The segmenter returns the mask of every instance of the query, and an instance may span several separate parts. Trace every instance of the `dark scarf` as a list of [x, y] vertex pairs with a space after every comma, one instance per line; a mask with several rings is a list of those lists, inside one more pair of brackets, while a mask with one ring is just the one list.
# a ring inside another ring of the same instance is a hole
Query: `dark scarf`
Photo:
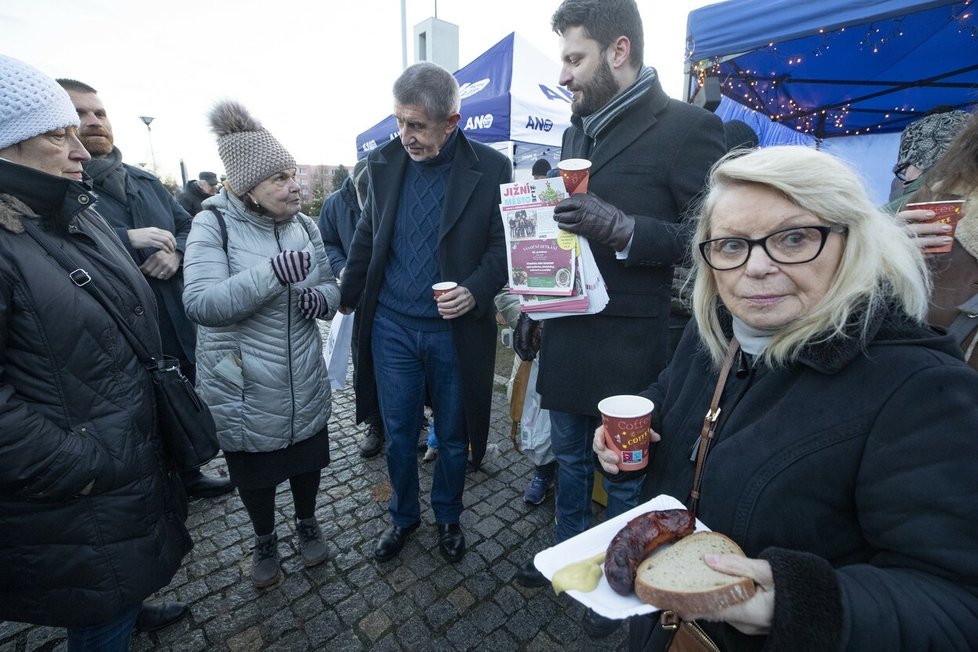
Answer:
[[582, 119], [582, 128], [585, 134], [591, 138], [596, 140], [607, 126], [636, 102], [651, 88], [657, 76], [655, 69], [650, 67], [643, 67], [640, 71], [635, 82], [622, 92], [610, 100], [606, 105]]
[[91, 178], [98, 191], [109, 195], [124, 206], [128, 206], [126, 191], [127, 172], [122, 162], [120, 149], [113, 147], [112, 151], [104, 157], [91, 159], [84, 167], [86, 172]]

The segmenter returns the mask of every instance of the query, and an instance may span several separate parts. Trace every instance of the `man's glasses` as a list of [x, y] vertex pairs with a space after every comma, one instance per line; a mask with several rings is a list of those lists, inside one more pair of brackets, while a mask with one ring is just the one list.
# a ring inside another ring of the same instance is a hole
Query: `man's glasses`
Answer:
[[894, 172], [895, 177], [900, 181], [904, 183], [908, 183], [907, 172], [908, 168], [913, 164], [909, 163], [904, 163], [895, 167]]
[[746, 263], [754, 246], [759, 244], [772, 261], [782, 264], [800, 264], [810, 262], [819, 256], [825, 245], [828, 235], [832, 232], [842, 234], [847, 232], [847, 227], [842, 225], [796, 227], [780, 230], [758, 239], [731, 237], [713, 239], [698, 243], [699, 250], [708, 265], [719, 272], [738, 268]]

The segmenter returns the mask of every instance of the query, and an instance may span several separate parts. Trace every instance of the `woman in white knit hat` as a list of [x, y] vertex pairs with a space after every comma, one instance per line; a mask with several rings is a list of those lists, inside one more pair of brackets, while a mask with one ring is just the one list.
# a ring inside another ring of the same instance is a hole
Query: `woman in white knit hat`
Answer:
[[294, 517], [301, 559], [307, 567], [326, 560], [328, 549], [314, 513], [322, 469], [330, 462], [327, 424], [331, 411], [331, 395], [317, 320], [330, 318], [339, 302], [339, 294], [317, 226], [300, 211], [300, 188], [295, 179], [296, 164], [289, 152], [238, 103], [222, 102], [209, 115], [228, 178], [217, 196], [205, 200], [188, 237], [184, 263], [184, 302], [188, 317], [199, 325], [197, 342], [198, 388], [214, 415], [230, 475], [251, 518], [255, 533], [251, 580], [258, 589], [274, 585], [281, 577], [275, 522], [275, 487], [288, 479], [295, 504]]
[[[169, 583], [192, 543], [183, 523], [187, 505], [171, 462], [162, 457], [157, 431], [152, 380], [107, 309], [81, 286], [95, 287], [126, 315], [130, 326], [151, 353], [161, 355], [156, 305], [151, 289], [114, 233], [92, 208], [95, 198], [82, 183], [82, 163], [90, 158], [77, 136], [78, 118], [68, 94], [52, 79], [17, 60], [0, 54], [0, 619], [68, 628], [68, 651], [127, 651], [142, 600]], [[72, 274], [49, 254], [42, 242], [71, 260]]]

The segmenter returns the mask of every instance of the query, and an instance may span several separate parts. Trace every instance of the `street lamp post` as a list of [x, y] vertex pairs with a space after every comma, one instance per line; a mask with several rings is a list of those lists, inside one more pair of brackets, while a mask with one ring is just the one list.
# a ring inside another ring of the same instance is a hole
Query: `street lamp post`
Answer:
[[157, 170], [157, 165], [155, 157], [155, 154], [152, 143], [151, 130], [150, 124], [154, 119], [154, 117], [144, 116], [140, 116], [140, 118], [146, 126], [147, 128], [149, 143], [154, 172], [158, 171]]

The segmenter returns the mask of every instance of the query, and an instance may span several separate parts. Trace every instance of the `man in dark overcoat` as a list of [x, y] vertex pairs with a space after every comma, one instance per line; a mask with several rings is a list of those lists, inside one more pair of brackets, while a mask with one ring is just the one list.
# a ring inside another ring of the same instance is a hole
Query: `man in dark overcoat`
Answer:
[[[390, 504], [392, 523], [378, 541], [374, 557], [383, 562], [396, 556], [420, 521], [419, 487], [416, 448], [427, 390], [437, 425], [438, 455], [433, 474], [431, 499], [442, 556], [454, 563], [463, 557], [466, 545], [459, 523], [469, 447], [473, 465], [478, 467], [486, 450], [493, 380], [496, 334], [494, 296], [506, 281], [505, 235], [499, 209], [499, 185], [511, 181], [513, 164], [498, 151], [466, 138], [458, 127], [460, 102], [457, 82], [450, 73], [433, 63], [419, 63], [407, 68], [394, 84], [394, 110], [401, 136], [370, 154], [367, 165], [368, 193], [347, 260], [341, 291], [341, 311], [359, 310], [359, 346], [356, 385], [357, 419], [362, 422], [378, 404], [386, 435], [386, 456], [393, 493]], [[431, 285], [448, 280], [459, 284], [435, 300]]]
[[[563, 134], [561, 158], [583, 158], [591, 160], [588, 194], [576, 194], [555, 207], [555, 217], [563, 229], [587, 237], [611, 299], [600, 314], [549, 319], [542, 333], [538, 385], [543, 407], [550, 410], [553, 446], [558, 462], [555, 541], [559, 543], [590, 528], [593, 476], [591, 438], [600, 421], [597, 405], [601, 399], [618, 394], [636, 394], [651, 383], [669, 360], [670, 297], [673, 268], [687, 253], [692, 227], [688, 215], [713, 163], [725, 153], [722, 121], [711, 113], [669, 98], [663, 91], [653, 68], [643, 66], [643, 37], [641, 16], [634, 0], [565, 0], [553, 16], [552, 27], [561, 37], [561, 84], [572, 92], [572, 125]], [[613, 517], [637, 505], [642, 477], [615, 483], [604, 481], [608, 496], [607, 517]], [[535, 587], [546, 581], [529, 561], [516, 577], [521, 584]], [[587, 611], [584, 629], [596, 637], [610, 633], [612, 627]]]

